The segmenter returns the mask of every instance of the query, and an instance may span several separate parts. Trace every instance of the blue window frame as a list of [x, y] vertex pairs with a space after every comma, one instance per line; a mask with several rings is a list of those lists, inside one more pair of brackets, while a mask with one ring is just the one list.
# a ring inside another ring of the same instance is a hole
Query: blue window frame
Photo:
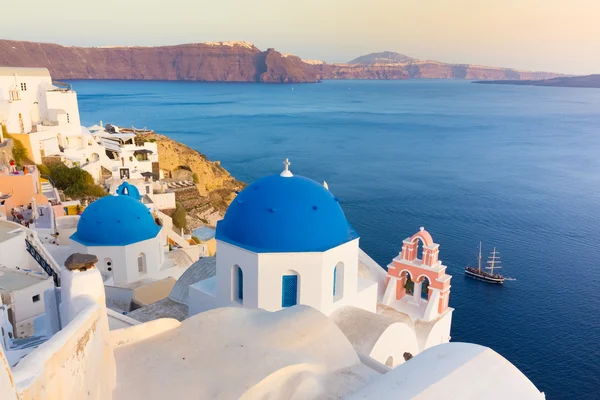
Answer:
[[298, 275], [284, 275], [282, 278], [282, 307], [288, 307], [293, 306], [297, 304], [298, 286]]
[[237, 267], [237, 275], [238, 285], [237, 289], [238, 293], [238, 299], [243, 300], [243, 273], [240, 267]]

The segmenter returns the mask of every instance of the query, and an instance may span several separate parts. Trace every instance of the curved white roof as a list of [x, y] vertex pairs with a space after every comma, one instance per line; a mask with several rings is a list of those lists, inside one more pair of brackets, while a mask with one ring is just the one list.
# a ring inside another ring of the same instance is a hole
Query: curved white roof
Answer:
[[348, 398], [351, 399], [418, 399], [517, 399], [521, 400], [532, 399], [544, 399], [545, 397], [524, 374], [506, 359], [491, 349], [478, 345], [466, 343], [448, 343], [429, 348], [412, 359], [394, 369]]

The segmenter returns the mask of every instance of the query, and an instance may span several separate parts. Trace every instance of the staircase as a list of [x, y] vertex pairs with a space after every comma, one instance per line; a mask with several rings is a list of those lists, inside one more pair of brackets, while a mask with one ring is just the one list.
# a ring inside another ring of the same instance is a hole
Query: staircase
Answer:
[[42, 180], [41, 184], [42, 194], [49, 200], [54, 202], [58, 202], [58, 198], [57, 193], [55, 189], [50, 182], [44, 181]]
[[35, 239], [31, 240], [27, 238], [25, 238], [27, 250], [40, 266], [47, 274], [53, 278], [56, 287], [60, 287], [60, 279], [59, 272], [60, 268], [57, 263], [47, 251], [39, 240]]

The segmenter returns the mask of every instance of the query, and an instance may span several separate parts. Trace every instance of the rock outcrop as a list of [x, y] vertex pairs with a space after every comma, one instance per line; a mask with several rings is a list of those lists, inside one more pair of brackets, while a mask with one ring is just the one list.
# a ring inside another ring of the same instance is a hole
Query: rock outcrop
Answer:
[[188, 228], [192, 229], [203, 224], [213, 225], [217, 220], [222, 218], [228, 206], [235, 197], [237, 192], [244, 188], [245, 184], [237, 180], [216, 161], [211, 161], [203, 154], [165, 136], [154, 133], [138, 134], [142, 140], [156, 142], [158, 146], [160, 168], [165, 174], [165, 179], [182, 180], [197, 180], [196, 187], [184, 188], [176, 192], [176, 200], [182, 204], [188, 213]]
[[149, 47], [68, 47], [55, 44], [0, 40], [0, 66], [47, 67], [55, 79], [114, 79], [137, 80], [172, 80], [222, 82], [305, 83], [331, 79], [465, 79], [483, 80], [524, 79], [549, 79], [560, 75], [551, 73], [518, 71], [513, 69], [477, 66], [466, 64], [448, 64], [435, 61], [422, 61], [400, 54], [391, 52], [375, 53], [360, 57], [347, 64], [329, 64], [318, 61], [305, 61], [293, 55], [284, 55], [272, 49], [262, 51], [250, 43], [240, 42], [196, 43], [171, 46]]

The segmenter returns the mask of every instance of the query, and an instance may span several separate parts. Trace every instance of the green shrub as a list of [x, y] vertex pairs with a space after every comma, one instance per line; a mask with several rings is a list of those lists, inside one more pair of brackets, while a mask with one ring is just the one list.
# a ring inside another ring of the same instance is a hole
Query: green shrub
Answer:
[[180, 229], [185, 228], [187, 223], [186, 222], [187, 211], [185, 209], [181, 204], [182, 203], [177, 203], [176, 205], [176, 209], [172, 216], [173, 225], [178, 228]]
[[107, 193], [103, 188], [95, 184], [93, 177], [88, 172], [77, 167], [70, 168], [62, 164], [54, 164], [49, 166], [44, 166], [55, 185], [59, 189], [64, 191], [65, 195], [73, 198], [94, 197], [104, 197]]
[[199, 179], [197, 173], [194, 172], [192, 176], [194, 184], [198, 184], [199, 183]]
[[192, 239], [196, 244], [200, 244], [201, 242], [199, 238], [194, 235], [192, 235]]
[[5, 137], [7, 137], [8, 133], [6, 126], [7, 125], [1, 124], [0, 124], [2, 131], [2, 135]]

